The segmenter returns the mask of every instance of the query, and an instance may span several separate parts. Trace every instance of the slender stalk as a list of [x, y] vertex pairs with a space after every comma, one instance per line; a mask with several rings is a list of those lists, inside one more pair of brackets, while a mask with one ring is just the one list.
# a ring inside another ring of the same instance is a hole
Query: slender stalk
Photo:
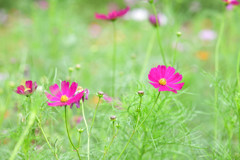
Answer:
[[139, 78], [141, 82], [142, 78], [143, 79], [145, 71], [149, 61], [149, 57], [150, 58], [154, 43], [156, 35], [155, 36], [155, 32], [153, 32], [151, 36], [150, 40], [148, 44], [147, 50], [144, 63], [143, 64], [140, 76]]
[[174, 66], [176, 62], [176, 60], [177, 50], [179, 37], [178, 36], [176, 42], [175, 47], [173, 59], [173, 63], [172, 66]]
[[116, 51], [117, 43], [116, 39], [117, 41], [116, 37], [117, 39], [116, 26], [115, 21], [112, 21], [113, 25], [113, 48], [112, 63], [112, 95], [114, 98], [115, 94], [115, 84], [116, 68]]
[[78, 148], [80, 148], [81, 140], [81, 133], [79, 133], [78, 146]]
[[88, 160], [90, 159], [90, 133], [88, 129], [88, 125], [86, 119], [84, 109], [84, 103], [82, 103], [82, 111], [84, 122], [85, 124], [88, 137], [88, 144], [87, 148]]
[[16, 145], [15, 146], [15, 147], [9, 159], [10, 160], [14, 160], [16, 156], [18, 151], [22, 144], [26, 136], [27, 136], [30, 129], [34, 122], [36, 117], [36, 113], [34, 112], [33, 111], [30, 115], [30, 117], [27, 125], [24, 131], [21, 135]]
[[78, 150], [74, 145], [71, 139], [68, 128], [67, 117], [67, 106], [65, 106], [65, 124], [68, 137], [69, 140], [73, 148], [76, 150], [79, 160], [81, 160], [81, 158]]
[[148, 114], [138, 127], [137, 130], [141, 127], [146, 120], [150, 115], [152, 112], [157, 102], [157, 101], [159, 98], [161, 92], [159, 92], [155, 101], [149, 113]]
[[155, 16], [156, 18], [156, 24], [157, 36], [158, 42], [160, 49], [161, 55], [165, 66], [167, 63], [165, 57], [164, 51], [162, 46], [161, 41], [159, 29], [159, 25], [158, 16], [156, 10], [155, 4], [153, 3], [151, 3], [152, 8]]
[[[113, 130], [113, 136], [110, 143], [107, 148], [104, 152], [104, 155], [102, 159], [103, 160], [105, 159], [106, 155], [108, 152], [112, 144], [118, 133], [119, 129], [118, 128], [115, 135], [114, 132], [116, 131]], [[114, 124], [114, 120], [113, 123], [113, 127], [115, 127]]]
[[128, 146], [133, 136], [138, 129], [139, 127], [138, 126], [140, 119], [140, 112], [142, 101], [142, 96], [140, 96], [140, 100], [138, 108], [138, 112], [137, 121], [133, 131], [127, 143], [118, 157], [117, 160], [119, 160], [122, 155]]
[[215, 96], [214, 101], [215, 117], [214, 116], [215, 120], [214, 119], [215, 124], [214, 135], [215, 140], [217, 140], [218, 134], [217, 136], [218, 124], [218, 80], [219, 64], [219, 53], [220, 45], [221, 41], [224, 28], [224, 17], [223, 17], [220, 28], [218, 41], [217, 41], [215, 53], [215, 89], [214, 94]]
[[100, 95], [96, 106], [95, 111], [92, 122], [89, 133], [91, 133], [91, 132], [94, 122], [97, 111], [101, 98]]
[[58, 160], [57, 154], [55, 152], [52, 148], [52, 147], [49, 142], [45, 133], [41, 125], [41, 123], [40, 119], [36, 116], [37, 122], [38, 120], [38, 125], [41, 130], [41, 132], [42, 132], [45, 139], [50, 149], [54, 155], [57, 160]]
[[239, 50], [237, 61], [236, 71], [237, 73], [236, 72], [237, 80], [237, 89], [239, 89], [240, 85], [240, 79], [239, 75], [240, 71], [240, 52]]

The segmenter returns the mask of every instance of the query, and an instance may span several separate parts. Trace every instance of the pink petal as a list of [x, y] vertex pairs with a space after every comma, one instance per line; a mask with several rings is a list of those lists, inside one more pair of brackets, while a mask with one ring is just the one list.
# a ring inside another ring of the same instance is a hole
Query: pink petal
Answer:
[[96, 19], [100, 19], [107, 20], [108, 19], [106, 15], [102, 14], [95, 13], [95, 17]]
[[175, 90], [181, 90], [184, 84], [185, 83], [180, 83], [178, 84], [167, 84], [167, 86]]
[[77, 89], [78, 83], [74, 82], [71, 84], [71, 85], [67, 95], [67, 97], [72, 97], [75, 93]]
[[38, 86], [36, 82], [34, 82], [33, 87], [34, 90], [36, 90]]
[[158, 69], [154, 67], [154, 68], [151, 69], [148, 75], [149, 80], [154, 82], [158, 82], [159, 80], [161, 75], [160, 74], [159, 70]]
[[157, 90], [160, 92], [161, 91], [170, 91], [176, 93], [178, 92], [175, 90], [171, 90], [173, 89], [166, 87], [168, 86], [159, 86], [161, 87]]
[[53, 85], [49, 87], [49, 88], [52, 94], [53, 95], [57, 97], [61, 97], [62, 94], [60, 90], [58, 85], [56, 84]]
[[26, 81], [25, 84], [26, 88], [29, 88], [31, 93], [32, 89], [32, 81]]
[[128, 5], [125, 9], [118, 11], [117, 12], [117, 16], [119, 17], [125, 15], [130, 9], [130, 7]]
[[75, 103], [79, 101], [80, 101], [80, 100], [84, 94], [84, 91], [83, 91], [79, 93], [73, 97], [69, 99], [66, 103], [69, 105], [73, 103]]
[[46, 103], [50, 106], [65, 106], [69, 104], [66, 103], [58, 102], [54, 102], [52, 103], [48, 102]]
[[[160, 65], [160, 69], [161, 77], [159, 78], [165, 78], [166, 70], [166, 66], [162, 65], [161, 67]], [[159, 67], [158, 66], [158, 68], [159, 68]]]
[[69, 82], [63, 81], [61, 83], [61, 89], [62, 95], [68, 95], [69, 87]]
[[175, 69], [173, 67], [169, 66], [166, 71], [165, 77], [166, 77], [167, 80], [169, 76], [170, 77], [175, 73]]
[[232, 10], [233, 9], [233, 5], [232, 4], [228, 4], [226, 7], [227, 10]]
[[154, 86], [154, 88], [159, 88], [161, 85], [158, 83], [153, 82], [149, 82], [150, 84]]
[[51, 101], [60, 101], [60, 98], [52, 96], [52, 95], [46, 92], [45, 93], [46, 97]]
[[232, 0], [231, 3], [231, 4], [235, 5], [239, 5], [239, 2], [236, 0]]
[[176, 83], [181, 81], [182, 79], [182, 75], [181, 75], [178, 73], [177, 73], [172, 76], [170, 77], [172, 78], [167, 79], [167, 82], [170, 83]]
[[21, 85], [16, 88], [18, 89], [14, 91], [19, 94], [24, 94], [25, 87], [22, 85]]

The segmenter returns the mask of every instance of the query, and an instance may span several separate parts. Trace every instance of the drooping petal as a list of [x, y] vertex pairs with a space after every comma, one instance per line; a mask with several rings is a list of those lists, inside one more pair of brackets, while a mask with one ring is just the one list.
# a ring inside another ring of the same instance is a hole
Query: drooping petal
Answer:
[[62, 95], [68, 95], [69, 87], [69, 82], [63, 81], [61, 83], [61, 89]]
[[49, 87], [49, 88], [52, 94], [53, 95], [57, 97], [60, 97], [62, 95], [59, 87], [57, 84], [55, 84]]
[[95, 13], [95, 17], [96, 19], [100, 19], [107, 20], [108, 19], [106, 15], [102, 14]]
[[46, 92], [45, 93], [46, 97], [51, 101], [60, 101], [60, 98], [59, 97], [55, 97], [52, 95]]
[[185, 83], [180, 83], [178, 84], [167, 84], [167, 86], [175, 90], [181, 90], [184, 84]]
[[71, 84], [71, 85], [67, 95], [67, 97], [72, 97], [75, 93], [77, 89], [78, 83], [74, 82]]

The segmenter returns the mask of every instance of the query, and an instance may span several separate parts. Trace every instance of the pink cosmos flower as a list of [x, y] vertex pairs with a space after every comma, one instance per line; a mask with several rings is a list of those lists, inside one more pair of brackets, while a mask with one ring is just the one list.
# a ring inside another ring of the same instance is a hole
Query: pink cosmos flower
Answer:
[[30, 80], [25, 82], [25, 86], [21, 85], [17, 87], [17, 90], [15, 90], [16, 93], [22, 95], [29, 96], [36, 90], [38, 85], [37, 84], [35, 81], [34, 83]]
[[45, 94], [50, 101], [53, 101], [51, 102], [47, 102], [49, 106], [62, 106], [71, 105], [73, 103], [77, 102], [83, 97], [84, 93], [84, 91], [80, 92], [76, 94], [75, 94], [79, 83], [73, 82], [69, 88], [69, 82], [63, 81], [61, 83], [61, 91], [57, 84], [55, 84], [49, 87], [49, 89], [51, 92], [51, 94], [45, 92]]
[[[150, 23], [154, 26], [157, 26], [156, 16], [154, 15], [150, 15], [149, 18]], [[160, 25], [160, 20], [159, 15], [157, 19], [158, 19], [158, 25]]]
[[148, 82], [156, 88], [158, 88], [158, 91], [170, 91], [176, 93], [177, 93], [177, 90], [181, 90], [184, 83], [177, 83], [180, 82], [182, 79], [182, 75], [178, 74], [180, 73], [175, 73], [175, 69], [174, 68], [169, 66], [168, 69], [166, 66], [162, 65], [158, 65], [158, 66], [151, 69], [148, 75], [150, 82]]
[[232, 10], [233, 6], [235, 5], [239, 5], [240, 3], [239, 1], [235, 0], [222, 0], [226, 3], [226, 7], [228, 10]]
[[[158, 23], [159, 26], [166, 25], [168, 20], [166, 16], [167, 15], [165, 15], [161, 13], [160, 13], [157, 15]], [[157, 25], [156, 16], [154, 15], [150, 15], [149, 17], [149, 21], [152, 25], [156, 27]]]
[[95, 17], [96, 19], [109, 20], [113, 21], [120, 17], [124, 16], [130, 9], [130, 8], [128, 5], [126, 8], [122, 10], [109, 12], [107, 15], [95, 13]]
[[86, 89], [83, 90], [83, 88], [79, 86], [77, 89], [75, 94], [73, 95], [76, 95], [81, 92], [83, 91], [84, 93], [84, 94], [80, 100], [76, 102], [71, 104], [70, 107], [71, 109], [73, 105], [74, 103], [78, 109], [79, 107], [80, 109], [80, 101], [81, 99], [84, 104], [84, 100], [88, 100], [89, 91], [90, 90]]

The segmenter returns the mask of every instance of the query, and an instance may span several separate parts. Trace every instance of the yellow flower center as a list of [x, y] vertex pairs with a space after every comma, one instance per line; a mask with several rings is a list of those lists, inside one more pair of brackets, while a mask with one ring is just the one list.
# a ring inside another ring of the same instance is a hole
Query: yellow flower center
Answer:
[[159, 81], [159, 84], [164, 86], [165, 84], [166, 86], [166, 82], [167, 83], [165, 78], [161, 78]]
[[30, 88], [26, 88], [24, 91], [24, 92], [32, 90]]
[[68, 97], [66, 95], [62, 95], [61, 98], [60, 102], [61, 101], [63, 103], [67, 102], [68, 101]]

